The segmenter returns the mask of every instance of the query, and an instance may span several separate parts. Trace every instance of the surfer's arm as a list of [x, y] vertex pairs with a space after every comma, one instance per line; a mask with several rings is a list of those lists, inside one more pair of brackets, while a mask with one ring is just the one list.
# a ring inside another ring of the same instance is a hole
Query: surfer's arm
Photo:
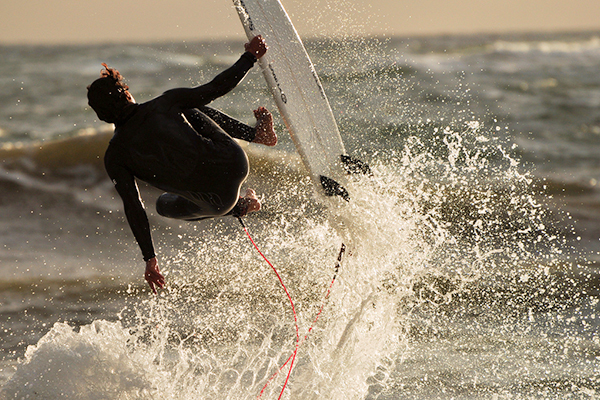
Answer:
[[257, 36], [250, 43], [246, 44], [246, 52], [230, 67], [218, 75], [209, 83], [193, 88], [178, 88], [167, 91], [161, 97], [166, 107], [170, 107], [175, 106], [184, 109], [199, 108], [226, 94], [236, 87], [246, 75], [260, 57], [266, 53], [266, 46], [263, 39]]
[[133, 175], [128, 169], [117, 161], [120, 157], [113, 152], [109, 146], [105, 156], [105, 168], [117, 191], [122, 200], [126, 217], [128, 222], [142, 252], [145, 261], [147, 261], [155, 256], [150, 227], [148, 219], [142, 203], [140, 197], [139, 191]]
[[235, 64], [215, 77], [211, 82], [194, 88], [178, 88], [167, 91], [161, 97], [167, 102], [168, 106], [176, 106], [183, 109], [199, 108], [226, 94], [238, 85], [255, 63], [256, 59], [251, 53], [245, 52]]
[[139, 195], [139, 191], [133, 175], [123, 166], [116, 162], [115, 155], [111, 152], [109, 147], [105, 157], [105, 166], [109, 176], [113, 182], [117, 191], [123, 202], [126, 218], [142, 252], [146, 265], [144, 276], [152, 291], [157, 294], [155, 286], [163, 287], [165, 280], [158, 267], [158, 263], [155, 256], [150, 227], [148, 219]]

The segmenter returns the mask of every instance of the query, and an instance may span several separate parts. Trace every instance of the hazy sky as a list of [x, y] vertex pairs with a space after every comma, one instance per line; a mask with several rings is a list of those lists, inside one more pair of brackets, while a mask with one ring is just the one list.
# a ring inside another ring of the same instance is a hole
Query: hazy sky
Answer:
[[[366, 35], [418, 35], [444, 33], [465, 33], [521, 31], [577, 30], [600, 29], [600, 0], [282, 0], [301, 36], [307, 37], [351, 34]], [[174, 41], [212, 38], [243, 38], [243, 30], [230, 0], [0, 0], [0, 43], [47, 43], [119, 41]]]

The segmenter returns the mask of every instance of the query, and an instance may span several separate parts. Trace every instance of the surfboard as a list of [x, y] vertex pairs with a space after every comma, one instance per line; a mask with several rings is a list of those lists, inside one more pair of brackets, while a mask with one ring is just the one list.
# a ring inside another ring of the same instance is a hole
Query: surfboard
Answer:
[[268, 47], [267, 53], [259, 59], [259, 64], [293, 142], [319, 193], [325, 196], [339, 196], [349, 202], [350, 196], [346, 187], [346, 177], [349, 172], [366, 172], [367, 165], [347, 155], [335, 118], [322, 85], [303, 43], [283, 6], [279, 0], [232, 0], [249, 39], [261, 34]]

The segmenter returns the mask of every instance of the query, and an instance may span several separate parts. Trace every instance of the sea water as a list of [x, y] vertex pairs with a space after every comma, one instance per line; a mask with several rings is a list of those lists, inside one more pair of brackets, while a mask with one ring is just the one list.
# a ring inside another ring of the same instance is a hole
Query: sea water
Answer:
[[[1, 236], [0, 247], [0, 399], [245, 399], [258, 398], [315, 399], [586, 399], [600, 396], [599, 279], [598, 262], [600, 227], [600, 32], [574, 34], [323, 40], [305, 42], [324, 85], [349, 153], [369, 163], [374, 175], [350, 178], [351, 201], [322, 201], [315, 192], [256, 67], [238, 88], [212, 105], [251, 124], [253, 107], [265, 106], [273, 111], [280, 142], [275, 149], [245, 144], [252, 170], [245, 186], [255, 188], [263, 200], [263, 210], [245, 219], [251, 237], [280, 275], [294, 304], [294, 310], [274, 271], [256, 251], [237, 220], [226, 218], [190, 223], [160, 218], [153, 203], [159, 192], [140, 183], [167, 287], [154, 297], [143, 282], [143, 260], [123, 216], [121, 203], [103, 169], [102, 159], [112, 128], [100, 122], [86, 103], [86, 86], [97, 78], [103, 61], [121, 71], [139, 103], [172, 88], [202, 84], [237, 60], [243, 43], [223, 42], [0, 47]], [[298, 349], [287, 387], [288, 358]], [[338, 262], [342, 243], [347, 248]]]

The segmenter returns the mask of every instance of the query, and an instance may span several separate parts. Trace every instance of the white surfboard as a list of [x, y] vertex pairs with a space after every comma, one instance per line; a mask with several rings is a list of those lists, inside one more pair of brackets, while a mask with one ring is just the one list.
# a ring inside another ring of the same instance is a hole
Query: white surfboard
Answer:
[[293, 141], [320, 194], [327, 196], [339, 195], [347, 201], [350, 197], [345, 187], [348, 166], [356, 168], [356, 161], [347, 157], [337, 125], [322, 85], [302, 42], [285, 10], [279, 0], [232, 0], [235, 6], [249, 39], [261, 34], [268, 47], [268, 51], [259, 61], [260, 66]]

